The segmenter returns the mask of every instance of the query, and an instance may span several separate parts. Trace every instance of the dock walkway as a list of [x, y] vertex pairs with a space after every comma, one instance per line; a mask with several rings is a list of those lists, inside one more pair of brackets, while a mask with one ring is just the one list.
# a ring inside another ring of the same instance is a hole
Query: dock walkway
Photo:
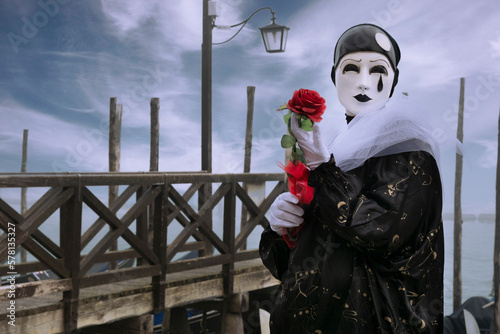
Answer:
[[[16, 200], [8, 197], [9, 192], [0, 192], [0, 229], [0, 277], [50, 270], [57, 278], [26, 283], [13, 282], [0, 288], [0, 333], [73, 333], [82, 328], [109, 323], [122, 319], [154, 314], [198, 301], [223, 297], [227, 299], [237, 294], [273, 286], [278, 284], [261, 263], [257, 249], [246, 249], [247, 239], [256, 226], [267, 226], [266, 213], [273, 201], [285, 188], [284, 174], [139, 173], [0, 174], [0, 188], [48, 188], [23, 215], [13, 208]], [[104, 204], [99, 192], [119, 185], [122, 192], [108, 205]], [[58, 237], [50, 237], [40, 227], [55, 217], [59, 219]], [[37, 260], [25, 263], [16, 263], [18, 257], [12, 257], [14, 248], [23, 248]], [[214, 229], [213, 220], [215, 206], [223, 208], [222, 226]], [[120, 237], [131, 247], [119, 250], [112, 247]], [[192, 259], [176, 260], [184, 252], [194, 252], [199, 256]], [[109, 264], [109, 270], [97, 272], [91, 270], [95, 265]], [[136, 262], [132, 267], [119, 267], [116, 263], [129, 260]], [[241, 206], [243, 219], [237, 223], [237, 203]], [[93, 223], [86, 221], [90, 210], [97, 217]], [[246, 189], [257, 189], [257, 196]]]
[[[142, 315], [153, 314], [153, 291], [150, 278], [140, 278], [131, 280], [107, 284], [95, 287], [81, 289], [78, 310], [78, 328], [105, 324], [128, 318], [138, 317]], [[0, 333], [12, 333], [27, 334], [44, 333], [48, 334], [64, 332], [62, 292], [28, 298], [16, 299], [16, 318], [15, 327], [9, 326], [7, 321], [0, 322]], [[224, 297], [223, 286], [223, 275], [221, 266], [213, 266], [200, 269], [187, 270], [180, 273], [166, 274], [165, 309], [188, 305], [196, 302]], [[279, 284], [269, 273], [259, 259], [240, 262], [236, 264], [234, 278], [235, 294], [258, 290]], [[1, 301], [0, 306], [0, 318], [7, 320], [9, 301]]]

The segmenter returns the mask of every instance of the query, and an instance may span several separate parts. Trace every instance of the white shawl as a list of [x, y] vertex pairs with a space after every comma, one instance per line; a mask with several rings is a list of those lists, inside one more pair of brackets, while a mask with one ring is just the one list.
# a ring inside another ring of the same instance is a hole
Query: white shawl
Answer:
[[436, 161], [439, 162], [439, 148], [434, 138], [432, 128], [423, 121], [423, 115], [411, 108], [407, 98], [392, 98], [385, 108], [377, 111], [365, 113], [361, 112], [343, 129], [339, 133], [328, 146], [329, 153], [333, 153], [337, 166], [345, 172], [361, 166], [368, 158], [413, 151], [425, 151], [433, 155]]

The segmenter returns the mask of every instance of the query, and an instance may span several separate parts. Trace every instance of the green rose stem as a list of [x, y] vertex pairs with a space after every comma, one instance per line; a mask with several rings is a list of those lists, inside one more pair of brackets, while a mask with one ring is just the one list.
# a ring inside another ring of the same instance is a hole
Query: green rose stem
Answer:
[[[287, 125], [289, 134], [284, 134], [281, 140], [281, 145], [283, 149], [292, 148], [290, 159], [292, 161], [299, 161], [303, 163], [308, 164], [299, 146], [296, 138], [293, 134], [291, 127], [291, 119], [292, 113], [284, 114], [284, 120]], [[305, 115], [297, 114], [297, 118], [300, 128], [306, 131], [312, 131], [314, 123]], [[282, 106], [279, 110], [287, 109], [286, 106]]]

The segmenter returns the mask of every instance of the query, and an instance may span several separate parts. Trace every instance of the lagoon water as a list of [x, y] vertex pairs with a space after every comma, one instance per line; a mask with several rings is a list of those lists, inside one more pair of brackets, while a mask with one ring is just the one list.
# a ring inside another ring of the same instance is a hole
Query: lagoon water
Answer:
[[[473, 296], [482, 296], [492, 298], [493, 280], [493, 259], [495, 224], [493, 220], [491, 221], [467, 221], [463, 223], [462, 228], [462, 302]], [[453, 220], [444, 220], [445, 242], [445, 274], [444, 283], [445, 315], [451, 314], [453, 307]]]

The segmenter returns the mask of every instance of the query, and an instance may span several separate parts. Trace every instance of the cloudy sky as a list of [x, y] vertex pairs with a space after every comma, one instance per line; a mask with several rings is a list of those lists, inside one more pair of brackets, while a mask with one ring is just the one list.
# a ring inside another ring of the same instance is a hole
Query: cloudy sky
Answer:
[[[18, 172], [20, 168], [23, 129], [29, 129], [28, 172], [81, 171], [107, 171], [109, 99], [116, 96], [123, 107], [122, 152], [121, 171], [147, 171], [149, 167], [149, 99], [160, 97], [160, 171], [193, 171], [201, 169], [201, 68], [202, 0], [153, 0], [143, 1], [121, 0], [43, 0], [39, 1], [1, 0], [0, 5], [0, 172]], [[258, 28], [270, 23], [269, 11], [259, 12], [233, 41], [213, 48], [213, 171], [220, 173], [242, 172], [246, 115], [246, 86], [256, 86], [252, 167], [253, 172], [281, 172], [275, 161], [283, 161], [283, 152], [279, 143], [285, 127], [275, 109], [288, 100], [295, 89], [304, 88], [317, 90], [326, 99], [328, 108], [322, 128], [337, 128], [344, 122], [343, 111], [329, 77], [335, 43], [341, 33], [351, 26], [363, 22], [375, 23], [389, 31], [398, 42], [402, 51], [399, 82], [395, 94], [408, 93], [411, 99], [430, 119], [441, 145], [441, 164], [445, 189], [445, 211], [452, 212], [455, 157], [455, 143], [460, 77], [466, 78], [465, 114], [463, 208], [466, 213], [494, 212], [495, 176], [498, 118], [500, 102], [500, 6], [496, 0], [477, 1], [385, 0], [334, 1], [218, 0], [221, 16], [217, 18], [216, 25], [230, 25], [242, 21], [258, 8], [270, 5], [276, 12], [277, 23], [290, 27], [286, 53], [266, 54]], [[220, 42], [231, 36], [234, 31], [213, 29], [213, 42]]]

